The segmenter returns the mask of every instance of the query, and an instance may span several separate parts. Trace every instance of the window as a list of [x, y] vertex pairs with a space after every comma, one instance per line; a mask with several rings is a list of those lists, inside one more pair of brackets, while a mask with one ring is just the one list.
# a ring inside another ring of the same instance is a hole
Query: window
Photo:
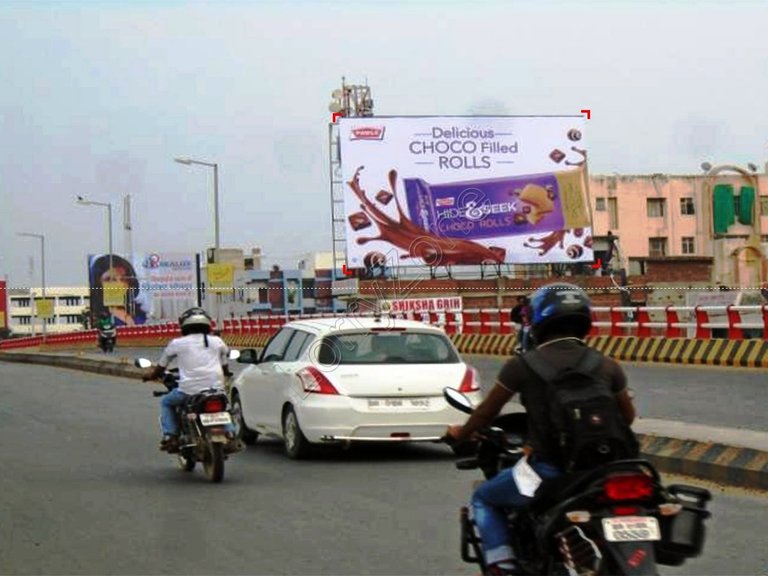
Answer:
[[595, 210], [598, 211], [606, 211], [606, 205], [605, 198], [601, 197], [597, 197], [596, 199]]
[[695, 215], [694, 201], [695, 200], [691, 197], [680, 198], [680, 211], [681, 215]]
[[267, 362], [280, 361], [283, 359], [286, 348], [293, 333], [293, 329], [288, 328], [284, 328], [274, 335], [267, 345], [263, 352], [261, 362]]
[[647, 198], [647, 217], [665, 217], [665, 207], [666, 199], [660, 198]]
[[682, 254], [687, 255], [691, 255], [695, 253], [695, 246], [693, 237], [682, 237]]
[[760, 196], [760, 214], [763, 215], [768, 216], [768, 196]]
[[649, 238], [649, 257], [661, 257], [666, 256], [667, 252], [667, 237], [657, 237], [655, 238]]
[[17, 298], [10, 301], [14, 303], [15, 307], [29, 307], [30, 305], [30, 298]]
[[612, 230], [615, 230], [619, 228], [617, 198], [608, 198], [609, 225]]
[[289, 362], [295, 362], [302, 354], [312, 336], [311, 334], [297, 330], [290, 342], [285, 352], [283, 360]]
[[30, 325], [31, 323], [31, 317], [29, 316], [20, 316], [22, 317], [17, 317], [18, 323], [20, 325]]
[[318, 362], [325, 365], [346, 364], [418, 364], [457, 363], [459, 360], [446, 337], [438, 334], [411, 332], [382, 331], [374, 333], [347, 333], [324, 338], [318, 352]]
[[65, 296], [60, 298], [60, 302], [65, 306], [76, 306], [80, 305], [80, 297], [74, 296]]

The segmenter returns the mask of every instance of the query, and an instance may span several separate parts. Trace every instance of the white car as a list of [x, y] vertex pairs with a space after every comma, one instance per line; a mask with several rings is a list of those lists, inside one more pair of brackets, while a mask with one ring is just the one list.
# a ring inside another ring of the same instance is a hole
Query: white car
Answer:
[[442, 330], [419, 322], [381, 318], [344, 317], [297, 321], [285, 324], [270, 340], [259, 356], [255, 350], [242, 350], [238, 362], [251, 364], [237, 376], [231, 389], [233, 413], [241, 439], [251, 445], [260, 434], [284, 439], [287, 456], [294, 459], [308, 456], [313, 444], [365, 441], [378, 442], [426, 442], [440, 439], [448, 426], [466, 421], [466, 415], [449, 406], [442, 395], [443, 387], [453, 387], [465, 393], [475, 405], [482, 399], [477, 371], [464, 363], [454, 345]]

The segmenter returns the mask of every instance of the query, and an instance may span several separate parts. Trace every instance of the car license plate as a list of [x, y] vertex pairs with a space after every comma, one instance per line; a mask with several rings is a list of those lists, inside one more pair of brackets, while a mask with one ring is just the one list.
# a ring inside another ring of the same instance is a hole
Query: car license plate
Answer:
[[390, 411], [405, 410], [409, 411], [420, 410], [429, 410], [430, 406], [430, 398], [382, 398], [380, 399], [368, 399], [368, 405], [369, 409], [375, 411]]
[[231, 424], [232, 420], [230, 414], [227, 412], [221, 412], [217, 413], [203, 413], [199, 415], [201, 422], [204, 426], [210, 426]]
[[653, 517], [643, 517], [625, 516], [626, 517], [603, 518], [602, 523], [606, 540], [613, 542], [656, 541], [661, 539], [659, 525], [657, 519]]

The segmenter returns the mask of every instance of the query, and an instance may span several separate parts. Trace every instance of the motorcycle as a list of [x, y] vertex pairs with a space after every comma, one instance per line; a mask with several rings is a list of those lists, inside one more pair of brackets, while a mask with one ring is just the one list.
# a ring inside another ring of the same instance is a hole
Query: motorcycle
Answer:
[[[524, 507], [509, 511], [508, 522], [511, 545], [521, 569], [528, 574], [583, 576], [612, 575], [657, 575], [657, 565], [680, 566], [688, 559], [701, 555], [705, 538], [705, 521], [711, 514], [706, 507], [712, 495], [708, 490], [693, 486], [678, 484], [663, 486], [658, 472], [650, 462], [641, 459], [616, 461], [588, 471], [569, 474], [556, 480], [545, 480], [530, 503]], [[499, 416], [489, 429], [481, 431], [474, 457], [457, 461], [456, 466], [460, 470], [480, 469], [488, 480], [504, 470], [516, 466], [522, 460], [527, 417], [523, 412]], [[484, 558], [482, 541], [468, 507], [463, 506], [460, 515], [462, 561], [478, 564], [484, 576], [489, 574]], [[472, 403], [462, 393], [450, 388], [444, 388], [445, 399], [453, 407], [466, 413], [472, 413]]]
[[[198, 462], [202, 463], [205, 474], [211, 482], [218, 483], [224, 479], [224, 463], [230, 455], [244, 449], [235, 434], [226, 429], [233, 424], [230, 402], [226, 390], [219, 388], [210, 388], [189, 397], [185, 404], [176, 407], [176, 416], [179, 427], [178, 449], [173, 451], [177, 458], [179, 467], [183, 471], [190, 472], [194, 470]], [[167, 390], [153, 392], [153, 397], [161, 397], [178, 387], [178, 368], [166, 370], [162, 383]], [[137, 367], [146, 369], [152, 366], [152, 362], [145, 358], [137, 358], [134, 363]], [[229, 359], [236, 359], [239, 355], [238, 351], [232, 350]]]
[[117, 331], [115, 326], [112, 325], [108, 327], [98, 329], [98, 344], [103, 353], [110, 353], [114, 351], [116, 341]]

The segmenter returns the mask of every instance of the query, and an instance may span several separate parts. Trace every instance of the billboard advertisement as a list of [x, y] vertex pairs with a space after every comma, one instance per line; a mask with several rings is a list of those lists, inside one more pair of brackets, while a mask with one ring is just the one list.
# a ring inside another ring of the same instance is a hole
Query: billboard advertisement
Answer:
[[140, 325], [151, 321], [176, 320], [184, 310], [196, 304], [196, 275], [194, 255], [174, 253], [151, 253], [136, 256], [130, 261], [118, 255], [111, 255], [112, 273], [110, 273], [110, 256], [106, 254], [89, 256], [88, 262], [91, 310], [92, 321], [106, 313], [113, 316], [117, 325]]
[[591, 226], [586, 173], [586, 150], [582, 133], [584, 118], [580, 116], [550, 117], [380, 117], [339, 119], [339, 150], [343, 180], [348, 267], [371, 267], [376, 264], [434, 266], [515, 263], [572, 263], [593, 261]]

